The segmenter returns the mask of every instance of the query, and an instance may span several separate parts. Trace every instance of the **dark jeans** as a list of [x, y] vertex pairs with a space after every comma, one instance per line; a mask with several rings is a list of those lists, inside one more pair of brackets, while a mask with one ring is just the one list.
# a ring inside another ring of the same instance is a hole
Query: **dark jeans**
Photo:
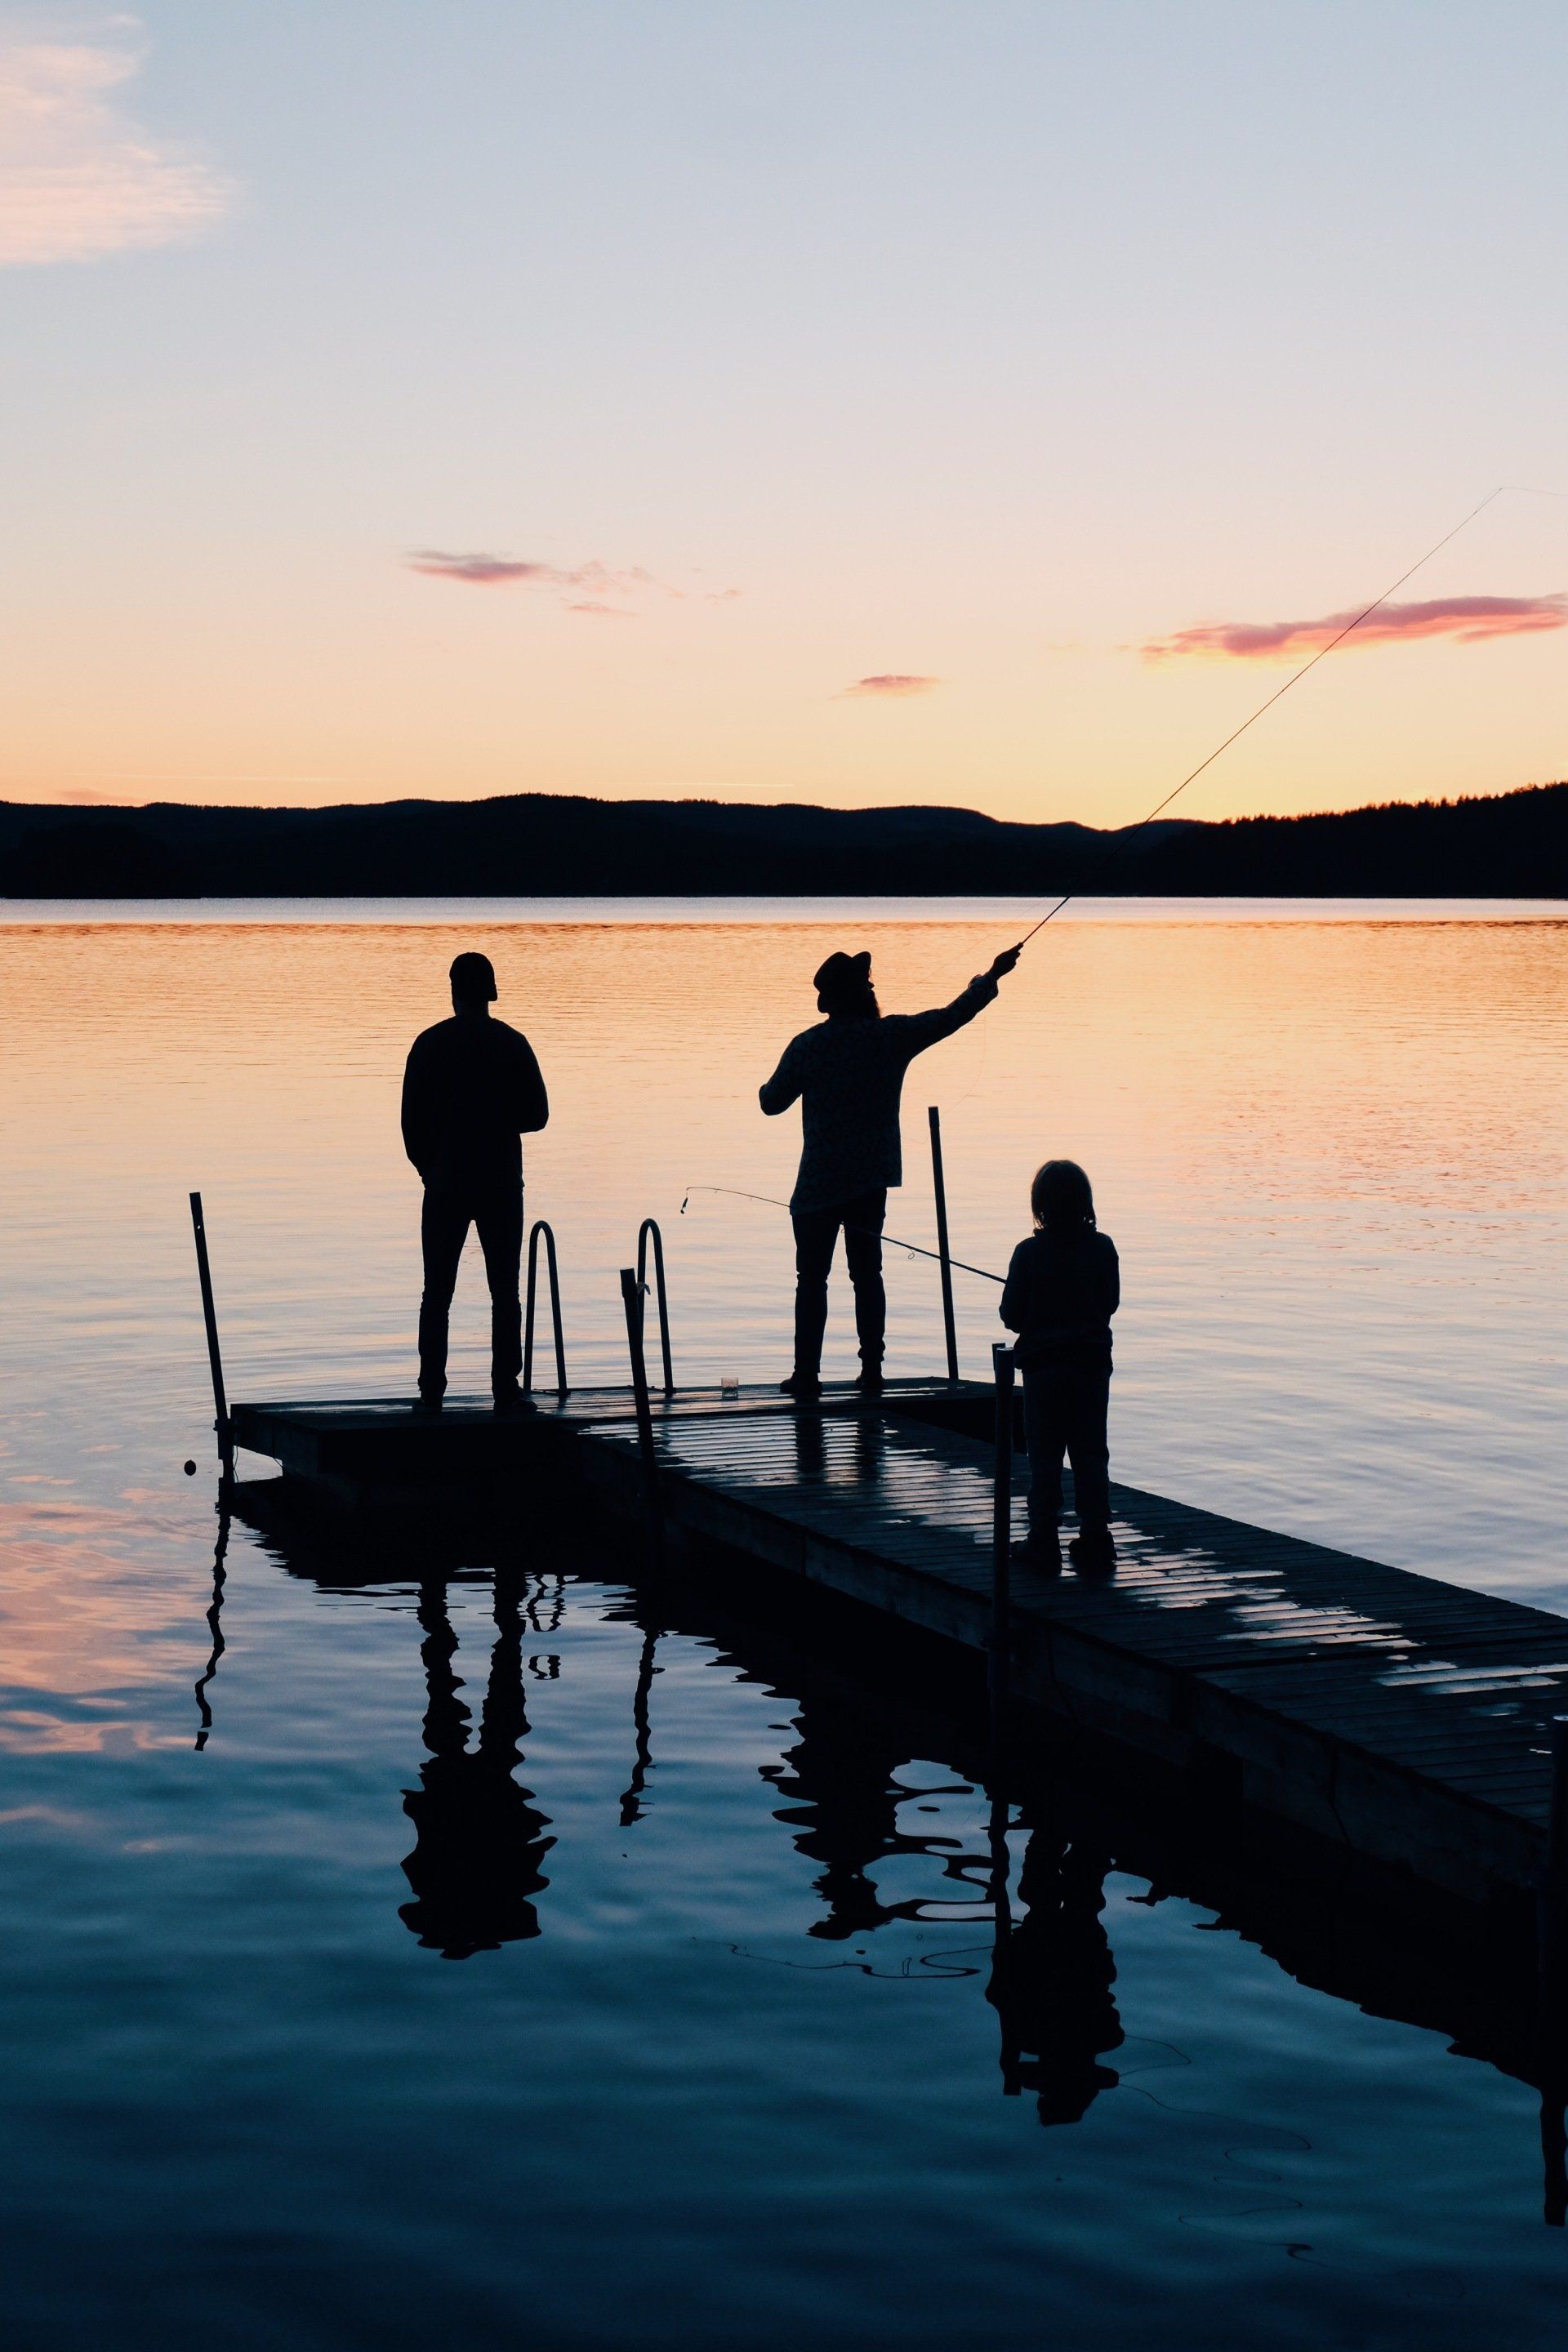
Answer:
[[1064, 1454], [1070, 1459], [1079, 1528], [1105, 1528], [1110, 1517], [1107, 1429], [1110, 1367], [1047, 1366], [1026, 1368], [1023, 1373], [1026, 1441], [1030, 1463], [1029, 1521], [1032, 1533], [1042, 1533], [1057, 1524], [1063, 1504], [1061, 1472]]
[[446, 1389], [449, 1312], [460, 1258], [470, 1224], [477, 1224], [491, 1299], [492, 1389], [499, 1393], [516, 1385], [521, 1367], [520, 1267], [523, 1226], [523, 1198], [521, 1184], [477, 1193], [432, 1186], [425, 1191], [421, 1226], [424, 1279], [418, 1328], [420, 1392], [439, 1396]]
[[868, 1369], [879, 1369], [884, 1352], [886, 1302], [881, 1266], [881, 1235], [888, 1197], [884, 1189], [829, 1208], [793, 1213], [797, 1276], [795, 1310], [795, 1371], [802, 1376], [818, 1378], [826, 1314], [828, 1277], [840, 1229], [844, 1229], [846, 1258], [855, 1294], [856, 1318], [861, 1364]]

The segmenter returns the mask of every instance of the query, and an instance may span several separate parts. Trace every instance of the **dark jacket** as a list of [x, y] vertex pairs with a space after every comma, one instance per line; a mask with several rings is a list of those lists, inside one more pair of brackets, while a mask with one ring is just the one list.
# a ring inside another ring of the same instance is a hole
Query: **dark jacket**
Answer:
[[901, 1183], [900, 1098], [905, 1072], [914, 1056], [958, 1031], [997, 997], [998, 983], [989, 973], [975, 978], [951, 1005], [922, 1013], [876, 1017], [835, 1015], [792, 1039], [773, 1076], [760, 1089], [760, 1108], [770, 1117], [784, 1112], [799, 1098], [803, 1106], [803, 1150], [790, 1207], [800, 1212], [833, 1207]]
[[1015, 1354], [1020, 1369], [1068, 1366], [1109, 1370], [1111, 1360], [1110, 1318], [1120, 1304], [1120, 1270], [1116, 1247], [1106, 1234], [1089, 1229], [1067, 1236], [1038, 1231], [1020, 1244], [1013, 1254], [1000, 1307], [1002, 1322], [1018, 1335]]
[[521, 1177], [521, 1133], [542, 1130], [549, 1118], [548, 1095], [532, 1050], [521, 1034], [490, 1016], [463, 1013], [433, 1026], [416, 1037], [406, 1060], [402, 1096], [402, 1130], [405, 1151], [427, 1187], [479, 1194], [516, 1186]]

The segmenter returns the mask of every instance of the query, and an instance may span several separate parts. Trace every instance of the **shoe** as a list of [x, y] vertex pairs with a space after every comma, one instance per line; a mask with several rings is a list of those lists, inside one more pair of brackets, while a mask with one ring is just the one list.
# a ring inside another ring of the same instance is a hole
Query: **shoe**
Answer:
[[532, 1399], [527, 1396], [515, 1385], [494, 1392], [493, 1410], [499, 1415], [519, 1415], [534, 1413], [537, 1410]]
[[426, 1391], [422, 1390], [417, 1392], [413, 1408], [416, 1414], [438, 1414], [443, 1409], [444, 1398], [443, 1391]]
[[1069, 1544], [1068, 1552], [1073, 1568], [1080, 1574], [1108, 1574], [1113, 1572], [1117, 1563], [1117, 1551], [1109, 1528], [1095, 1528], [1081, 1531]]
[[1016, 1565], [1026, 1567], [1044, 1576], [1053, 1576], [1061, 1573], [1063, 1564], [1059, 1538], [1056, 1528], [1043, 1535], [1034, 1535], [1011, 1546], [1011, 1559]]
[[795, 1371], [780, 1382], [780, 1391], [800, 1402], [819, 1400], [822, 1394], [822, 1384], [819, 1378]]
[[854, 1388], [863, 1395], [871, 1396], [883, 1395], [885, 1383], [881, 1365], [867, 1365], [853, 1383]]

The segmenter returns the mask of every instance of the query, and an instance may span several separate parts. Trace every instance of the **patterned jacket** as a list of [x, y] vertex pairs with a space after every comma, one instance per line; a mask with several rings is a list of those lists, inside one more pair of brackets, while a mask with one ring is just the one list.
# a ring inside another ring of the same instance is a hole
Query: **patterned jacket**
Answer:
[[773, 1075], [760, 1089], [761, 1108], [769, 1117], [783, 1113], [799, 1098], [803, 1108], [803, 1152], [790, 1207], [798, 1212], [832, 1208], [901, 1182], [900, 1099], [905, 1071], [915, 1056], [971, 1022], [998, 993], [998, 982], [987, 974], [976, 977], [951, 1005], [921, 1013], [877, 1017], [834, 1016], [796, 1036], [786, 1048]]

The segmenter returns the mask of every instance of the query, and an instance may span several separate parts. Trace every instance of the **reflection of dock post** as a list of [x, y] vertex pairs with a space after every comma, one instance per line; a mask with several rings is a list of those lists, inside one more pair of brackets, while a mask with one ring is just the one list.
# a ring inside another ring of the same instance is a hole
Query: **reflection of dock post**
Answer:
[[992, 1710], [994, 1739], [998, 1738], [1007, 1694], [1010, 1633], [1011, 1505], [1015, 1358], [1010, 1347], [998, 1342], [993, 1349], [995, 1393], [994, 1475], [993, 1525], [993, 1612], [989, 1644], [988, 1684]]
[[1009, 1808], [1000, 1778], [995, 1778], [992, 1790], [988, 1819], [988, 1836], [993, 1916], [992, 1990], [997, 2002], [1001, 2036], [1000, 2062], [1005, 2096], [1019, 2096], [1022, 2087], [1021, 2057], [1014, 2004], [1006, 1996], [1010, 1991], [1012, 1919], [1010, 1893]]
[[644, 1351], [644, 1290], [633, 1268], [621, 1268], [620, 1282], [626, 1317], [634, 1403], [646, 1487], [646, 1499], [655, 1544], [659, 1542], [662, 1532], [658, 1468]]
[[956, 1383], [959, 1375], [950, 1245], [939, 1108], [932, 1106], [928, 1109], [931, 1150], [934, 1193], [948, 1380]]
[[650, 1622], [645, 1630], [633, 1698], [633, 1720], [635, 1738], [635, 1761], [630, 1781], [621, 1799], [620, 1826], [631, 1827], [642, 1817], [644, 1791], [652, 1764], [650, 1701], [652, 1678], [658, 1670], [656, 1662], [659, 1633], [656, 1623]]
[[226, 1401], [205, 1233], [201, 1192], [193, 1190], [189, 1197], [215, 1407], [215, 1426], [224, 1480], [232, 1481], [234, 1475], [234, 1444]]
[[1562, 2228], [1568, 2220], [1568, 2134], [1563, 2124], [1568, 2097], [1568, 2019], [1564, 2016], [1568, 1948], [1568, 1717], [1556, 1717], [1549, 1723], [1551, 1785], [1545, 1857], [1538, 1895], [1538, 2022], [1542, 2102], [1541, 2124], [1545, 2178], [1544, 2217], [1549, 2225]]
[[226, 1584], [226, 1556], [230, 1536], [231, 1516], [226, 1482], [221, 1482], [217, 1507], [218, 1528], [214, 1554], [212, 1598], [205, 1617], [212, 1640], [206, 1666], [194, 1685], [200, 1726], [194, 1744], [196, 1753], [205, 1750], [213, 1725], [213, 1712], [207, 1695], [226, 1646], [222, 1631], [222, 1608]]

